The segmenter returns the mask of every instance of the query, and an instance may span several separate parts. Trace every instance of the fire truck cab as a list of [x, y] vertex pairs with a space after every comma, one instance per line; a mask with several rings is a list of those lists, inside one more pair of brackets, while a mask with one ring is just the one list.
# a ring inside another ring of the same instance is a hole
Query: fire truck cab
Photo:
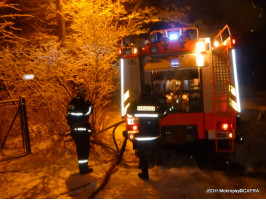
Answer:
[[[212, 41], [210, 38], [199, 38], [199, 32], [197, 28], [193, 27], [152, 31], [147, 40], [136, 36], [125, 37], [121, 43], [121, 57], [120, 61], [121, 79], [121, 116], [127, 118], [127, 109], [132, 101], [136, 99], [140, 94], [144, 85], [147, 84], [152, 88], [152, 95], [166, 107], [166, 116], [160, 119], [160, 127], [161, 139], [166, 143], [182, 144], [199, 140], [211, 140], [215, 142], [215, 148], [216, 152], [233, 152], [237, 126], [237, 118], [241, 112], [238, 84], [236, 60], [236, 55], [234, 47], [235, 42], [231, 35], [229, 27], [226, 25]], [[138, 130], [129, 130], [135, 126], [127, 126], [129, 139], [134, 140], [134, 134], [138, 133]], [[141, 107], [143, 113], [150, 113], [151, 107]], [[131, 119], [126, 122], [133, 122], [138, 120]]]

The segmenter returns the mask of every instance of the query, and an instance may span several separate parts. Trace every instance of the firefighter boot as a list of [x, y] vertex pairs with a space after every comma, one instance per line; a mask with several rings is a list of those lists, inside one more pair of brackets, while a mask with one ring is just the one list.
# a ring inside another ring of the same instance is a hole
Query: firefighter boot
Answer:
[[148, 170], [143, 170], [142, 172], [138, 174], [139, 178], [143, 179], [144, 180], [149, 180]]
[[85, 174], [90, 173], [94, 170], [93, 169], [88, 167], [88, 165], [79, 165], [79, 170], [81, 175]]
[[85, 170], [80, 170], [80, 173], [81, 175], [93, 172], [93, 169], [91, 168], [89, 168]]

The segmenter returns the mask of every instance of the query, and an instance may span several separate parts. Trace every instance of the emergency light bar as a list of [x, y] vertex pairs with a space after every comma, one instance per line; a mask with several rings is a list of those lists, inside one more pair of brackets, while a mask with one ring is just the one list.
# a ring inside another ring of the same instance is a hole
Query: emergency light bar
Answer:
[[178, 38], [178, 34], [176, 33], [174, 33], [169, 36], [170, 41], [177, 40]]

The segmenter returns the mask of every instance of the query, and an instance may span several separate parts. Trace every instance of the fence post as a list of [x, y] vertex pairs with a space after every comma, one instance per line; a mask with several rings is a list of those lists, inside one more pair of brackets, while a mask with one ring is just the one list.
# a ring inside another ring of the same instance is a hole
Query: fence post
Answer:
[[20, 97], [21, 114], [22, 114], [21, 116], [23, 124], [22, 125], [24, 128], [23, 133], [24, 131], [24, 136], [25, 140], [26, 148], [27, 153], [31, 153], [30, 139], [29, 134], [28, 123], [26, 109], [25, 97]]

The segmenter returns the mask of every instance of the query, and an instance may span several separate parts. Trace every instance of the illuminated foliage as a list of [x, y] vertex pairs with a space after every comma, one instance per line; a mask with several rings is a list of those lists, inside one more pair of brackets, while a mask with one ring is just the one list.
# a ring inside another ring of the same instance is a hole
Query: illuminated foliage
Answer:
[[[66, 40], [63, 46], [57, 39], [56, 24], [57, 24], [55, 2], [45, 1], [40, 0], [36, 1], [24, 0], [18, 6], [17, 12], [22, 15], [32, 16], [23, 20], [19, 19], [13, 21], [20, 30], [20, 32], [10, 31], [25, 39], [19, 43], [3, 46], [1, 50], [3, 53], [0, 57], [0, 80], [1, 88], [0, 99], [15, 98], [24, 94], [27, 100], [29, 121], [33, 131], [35, 128], [40, 126], [43, 133], [52, 135], [56, 135], [66, 131], [67, 129], [65, 117], [67, 105], [78, 86], [84, 85], [89, 89], [88, 97], [94, 105], [94, 111], [92, 120], [93, 128], [97, 131], [103, 128], [106, 110], [111, 103], [112, 98], [119, 89], [118, 62], [120, 42], [123, 36], [133, 34], [139, 34], [147, 32], [145, 28], [147, 24], [157, 22], [163, 18], [165, 19], [166, 15], [160, 16], [157, 10], [151, 7], [142, 7], [133, 0], [119, 0], [115, 1], [107, 0], [65, 0], [63, 10], [67, 28], [66, 33]], [[26, 80], [24, 75], [33, 75], [34, 79]]]
[[134, 33], [142, 33], [146, 30], [141, 29], [145, 15], [153, 11], [144, 10], [141, 12], [131, 12], [129, 15], [120, 1], [115, 2], [111, 1], [84, 1], [72, 0], [65, 4], [64, 9], [66, 20], [70, 22], [70, 25], [67, 31], [67, 36], [66, 47], [69, 49], [71, 45], [72, 52], [75, 52], [75, 61], [72, 66], [72, 70], [76, 72], [72, 77], [72, 81], [82, 83], [89, 88], [89, 96], [96, 109], [94, 111], [94, 123], [99, 126], [104, 118], [104, 110], [110, 102], [115, 89], [120, 88], [114, 84], [114, 80], [117, 75], [117, 71], [115, 68], [119, 54], [119, 43], [122, 37]]

